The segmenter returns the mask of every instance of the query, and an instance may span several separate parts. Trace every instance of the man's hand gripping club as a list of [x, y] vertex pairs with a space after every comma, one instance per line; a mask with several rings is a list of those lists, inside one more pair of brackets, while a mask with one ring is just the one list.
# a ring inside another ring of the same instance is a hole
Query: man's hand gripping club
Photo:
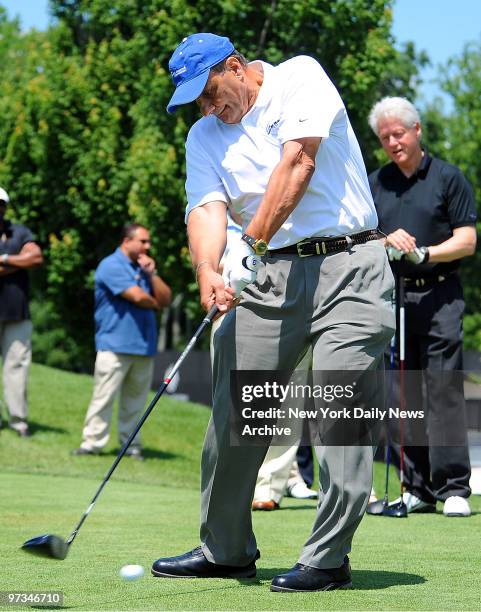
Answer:
[[225, 313], [236, 305], [235, 298], [239, 296], [244, 287], [255, 280], [259, 259], [248, 244], [240, 240], [233, 240], [223, 266], [224, 276], [219, 271], [219, 264], [220, 256], [225, 249], [227, 224], [225, 203], [216, 201], [194, 209], [189, 215], [188, 222], [189, 245], [193, 261], [195, 262], [196, 277], [199, 287], [201, 305], [207, 312], [216, 304], [220, 314]]
[[210, 261], [198, 268], [197, 275], [200, 291], [201, 304], [208, 312], [215, 303], [222, 315], [236, 305], [236, 299], [247, 285], [255, 281], [260, 262], [260, 258], [254, 254], [250, 246], [239, 239], [239, 243], [235, 242], [230, 249], [225, 259], [222, 276], [211, 268]]

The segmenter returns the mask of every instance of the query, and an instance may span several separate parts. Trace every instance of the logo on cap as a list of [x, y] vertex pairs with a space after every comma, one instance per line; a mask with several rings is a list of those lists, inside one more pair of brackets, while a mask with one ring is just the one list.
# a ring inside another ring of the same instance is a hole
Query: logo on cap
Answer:
[[174, 78], [186, 72], [187, 71], [187, 67], [185, 66], [182, 67], [176, 70], [172, 74], [172, 75]]

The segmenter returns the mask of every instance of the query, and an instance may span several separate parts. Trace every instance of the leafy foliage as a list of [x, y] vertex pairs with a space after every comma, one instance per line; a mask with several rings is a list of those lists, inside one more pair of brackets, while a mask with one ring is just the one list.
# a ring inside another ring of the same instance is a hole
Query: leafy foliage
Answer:
[[385, 91], [389, 82], [400, 93], [411, 94], [419, 60], [412, 47], [397, 53], [390, 34], [392, 0], [276, 0], [260, 3], [250, 0], [110, 0], [50, 0], [50, 9], [55, 21], [47, 32], [21, 34], [17, 25], [0, 13], [0, 70], [5, 84], [0, 104], [0, 183], [7, 187], [16, 205], [15, 216], [33, 228], [46, 252], [47, 267], [38, 275], [36, 293], [40, 300], [49, 300], [66, 335], [86, 350], [91, 340], [84, 331], [92, 328], [92, 273], [100, 259], [115, 248], [121, 226], [130, 218], [148, 225], [154, 238], [152, 252], [165, 279], [177, 293], [183, 293], [185, 310], [192, 318], [200, 315], [186, 244], [184, 221], [184, 142], [189, 127], [197, 116], [194, 104], [171, 116], [164, 110], [172, 92], [167, 60], [183, 36], [195, 31], [212, 31], [228, 35], [249, 60], [258, 57], [274, 63], [302, 53], [317, 57], [341, 91], [370, 167], [377, 165], [375, 154], [377, 144], [365, 121], [370, 107]]
[[[473, 187], [478, 211], [478, 219], [481, 219], [481, 161], [479, 155], [479, 144], [481, 140], [481, 109], [479, 103], [481, 96], [481, 40], [466, 45], [460, 56], [452, 58], [442, 70], [441, 79], [442, 88], [451, 96], [454, 108], [452, 115], [447, 118], [440, 103], [431, 105], [427, 113], [429, 121], [426, 131], [431, 134], [432, 146], [437, 154], [460, 168]], [[462, 267], [462, 275], [465, 291], [467, 316], [465, 320], [465, 347], [481, 350], [480, 317], [479, 313], [481, 301], [481, 255], [479, 247], [474, 256], [464, 259]], [[481, 220], [477, 222], [478, 235], [481, 228]]]

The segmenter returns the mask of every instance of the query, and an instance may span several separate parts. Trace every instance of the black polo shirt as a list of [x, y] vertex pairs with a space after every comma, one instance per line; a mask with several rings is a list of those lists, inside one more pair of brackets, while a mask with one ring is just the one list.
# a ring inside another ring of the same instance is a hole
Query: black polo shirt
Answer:
[[[17, 272], [0, 277], [0, 321], [16, 321], [28, 319], [30, 318], [28, 303], [29, 299], [29, 279], [27, 270], [18, 270]], [[4, 220], [4, 228], [0, 230], [0, 256], [5, 253], [14, 255], [18, 254], [26, 243], [34, 241], [33, 235], [28, 228], [22, 225], [16, 225], [7, 220]]]
[[[439, 159], [430, 157], [426, 152], [416, 172], [409, 179], [404, 175], [395, 163], [391, 162], [369, 175], [369, 181], [379, 219], [379, 228], [383, 233], [388, 234], [400, 228], [415, 236], [417, 247], [437, 245], [451, 238], [453, 229], [464, 226], [475, 226], [477, 216], [472, 188], [458, 168]], [[427, 276], [450, 273], [459, 267], [461, 260], [432, 264], [415, 265], [404, 260], [400, 262], [392, 262], [393, 271], [398, 274], [413, 277]]]

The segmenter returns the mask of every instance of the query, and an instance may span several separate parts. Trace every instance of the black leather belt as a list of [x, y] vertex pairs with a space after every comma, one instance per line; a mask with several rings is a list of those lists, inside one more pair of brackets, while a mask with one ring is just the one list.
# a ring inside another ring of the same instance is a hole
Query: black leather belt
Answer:
[[432, 287], [432, 286], [445, 281], [446, 279], [456, 273], [451, 271], [450, 273], [443, 275], [437, 275], [429, 277], [415, 277], [417, 278], [404, 277], [404, 285], [406, 289], [420, 289]]
[[290, 246], [278, 249], [270, 250], [267, 252], [267, 256], [275, 256], [283, 254], [295, 254], [301, 257], [305, 257], [317, 255], [325, 255], [339, 252], [347, 250], [354, 245], [362, 244], [372, 240], [380, 239], [381, 237], [377, 230], [368, 230], [350, 236], [323, 238], [312, 237]]

